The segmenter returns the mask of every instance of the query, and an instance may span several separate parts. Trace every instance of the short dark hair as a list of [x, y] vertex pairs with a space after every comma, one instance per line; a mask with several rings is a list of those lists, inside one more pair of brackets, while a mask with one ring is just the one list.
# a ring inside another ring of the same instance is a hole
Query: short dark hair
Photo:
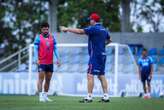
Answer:
[[43, 22], [42, 24], [41, 22], [40, 28], [47, 27], [49, 28], [49, 26], [48, 22]]
[[144, 47], [142, 51], [146, 51], [147, 53], [147, 49], [145, 48]]

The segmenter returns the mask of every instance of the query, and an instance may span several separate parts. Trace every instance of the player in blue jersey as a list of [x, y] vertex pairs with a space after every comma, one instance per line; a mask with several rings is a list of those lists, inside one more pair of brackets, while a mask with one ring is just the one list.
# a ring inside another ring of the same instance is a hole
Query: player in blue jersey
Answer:
[[143, 85], [144, 94], [144, 98], [147, 99], [151, 97], [150, 92], [151, 94], [151, 85], [150, 83], [152, 78], [153, 72], [153, 62], [151, 57], [147, 55], [147, 50], [145, 49], [143, 49], [141, 58], [139, 58], [138, 62], [139, 72], [139, 76], [141, 81]]
[[[55, 40], [56, 34], [51, 34], [49, 31], [49, 24], [47, 22], [43, 22], [41, 25], [41, 33], [35, 37], [34, 44], [34, 63], [38, 65], [38, 83], [37, 81], [39, 96], [39, 101], [41, 102], [52, 101], [52, 100], [48, 98], [47, 94], [49, 89], [51, 77], [52, 77], [53, 69], [54, 58], [56, 57], [57, 61], [57, 65], [60, 66], [60, 63], [59, 56], [56, 44], [56, 38]], [[44, 85], [44, 89], [42, 88]]]
[[87, 78], [88, 82], [88, 94], [83, 100], [83, 102], [92, 102], [93, 98], [92, 99], [92, 95], [94, 84], [94, 75], [97, 75], [99, 80], [100, 80], [103, 91], [104, 94], [102, 99], [100, 100], [104, 102], [109, 102], [108, 87], [107, 81], [105, 77], [105, 67], [106, 57], [106, 53], [105, 49], [106, 45], [107, 44], [111, 42], [109, 32], [103, 27], [101, 23], [99, 23], [100, 19], [100, 16], [96, 13], [92, 13], [90, 16], [90, 26], [87, 26], [89, 27], [83, 29], [73, 28], [61, 27], [61, 30], [65, 32], [70, 32], [78, 34], [86, 34], [88, 37], [88, 51], [89, 55], [88, 70]]

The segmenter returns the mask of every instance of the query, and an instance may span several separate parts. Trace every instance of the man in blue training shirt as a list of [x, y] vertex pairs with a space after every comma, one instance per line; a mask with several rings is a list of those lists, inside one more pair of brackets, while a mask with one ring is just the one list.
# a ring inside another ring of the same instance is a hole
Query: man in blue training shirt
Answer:
[[153, 62], [151, 57], [147, 55], [147, 50], [145, 49], [143, 49], [141, 58], [139, 58], [138, 62], [139, 72], [139, 76], [142, 83], [143, 84], [144, 96], [145, 99], [151, 98], [150, 91], [151, 93], [151, 85], [150, 83], [152, 78], [153, 72]]
[[84, 102], [92, 102], [92, 95], [94, 84], [94, 75], [97, 75], [101, 83], [101, 85], [103, 89], [104, 95], [101, 101], [105, 102], [109, 102], [109, 97], [107, 87], [108, 89], [107, 79], [106, 81], [105, 74], [105, 69], [106, 57], [106, 53], [105, 49], [106, 45], [107, 44], [111, 42], [109, 32], [99, 23], [100, 19], [100, 16], [96, 13], [92, 13], [90, 16], [90, 26], [86, 28], [82, 29], [72, 28], [61, 27], [61, 30], [65, 32], [70, 32], [78, 34], [84, 34], [88, 35], [88, 48], [89, 58], [87, 79], [88, 81], [88, 95], [81, 101]]
[[[42, 102], [52, 101], [52, 100], [48, 98], [47, 94], [49, 89], [51, 77], [52, 77], [53, 69], [54, 58], [56, 57], [57, 61], [57, 65], [60, 66], [59, 54], [58, 53], [56, 45], [56, 41], [55, 39], [56, 35], [54, 34], [53, 36], [49, 31], [49, 24], [47, 22], [43, 22], [41, 25], [41, 33], [35, 37], [34, 44], [34, 64], [35, 62], [38, 66], [38, 81], [37, 83], [39, 95], [39, 101]], [[44, 89], [42, 88], [44, 85]]]

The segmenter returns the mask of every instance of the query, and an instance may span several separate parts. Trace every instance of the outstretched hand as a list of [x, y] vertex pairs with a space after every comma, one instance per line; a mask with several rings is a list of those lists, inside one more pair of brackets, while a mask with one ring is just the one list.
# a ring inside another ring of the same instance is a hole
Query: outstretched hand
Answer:
[[60, 30], [64, 32], [67, 32], [68, 30], [68, 28], [64, 26], [60, 26]]

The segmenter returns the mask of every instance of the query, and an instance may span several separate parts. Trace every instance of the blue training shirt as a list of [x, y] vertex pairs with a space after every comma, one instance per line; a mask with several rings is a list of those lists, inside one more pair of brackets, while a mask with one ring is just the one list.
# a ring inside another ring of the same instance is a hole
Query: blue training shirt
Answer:
[[147, 58], [140, 57], [138, 61], [138, 65], [140, 66], [140, 70], [141, 74], [150, 74], [151, 70], [151, 66], [153, 63], [153, 61], [151, 57], [149, 56], [145, 57]]
[[99, 23], [95, 24], [97, 25], [86, 27], [88, 28], [84, 28], [85, 33], [87, 34], [89, 38], [88, 39], [88, 51], [90, 56], [101, 55], [106, 55], [105, 46], [106, 45], [105, 42], [107, 39], [110, 39], [110, 36], [108, 31]]

